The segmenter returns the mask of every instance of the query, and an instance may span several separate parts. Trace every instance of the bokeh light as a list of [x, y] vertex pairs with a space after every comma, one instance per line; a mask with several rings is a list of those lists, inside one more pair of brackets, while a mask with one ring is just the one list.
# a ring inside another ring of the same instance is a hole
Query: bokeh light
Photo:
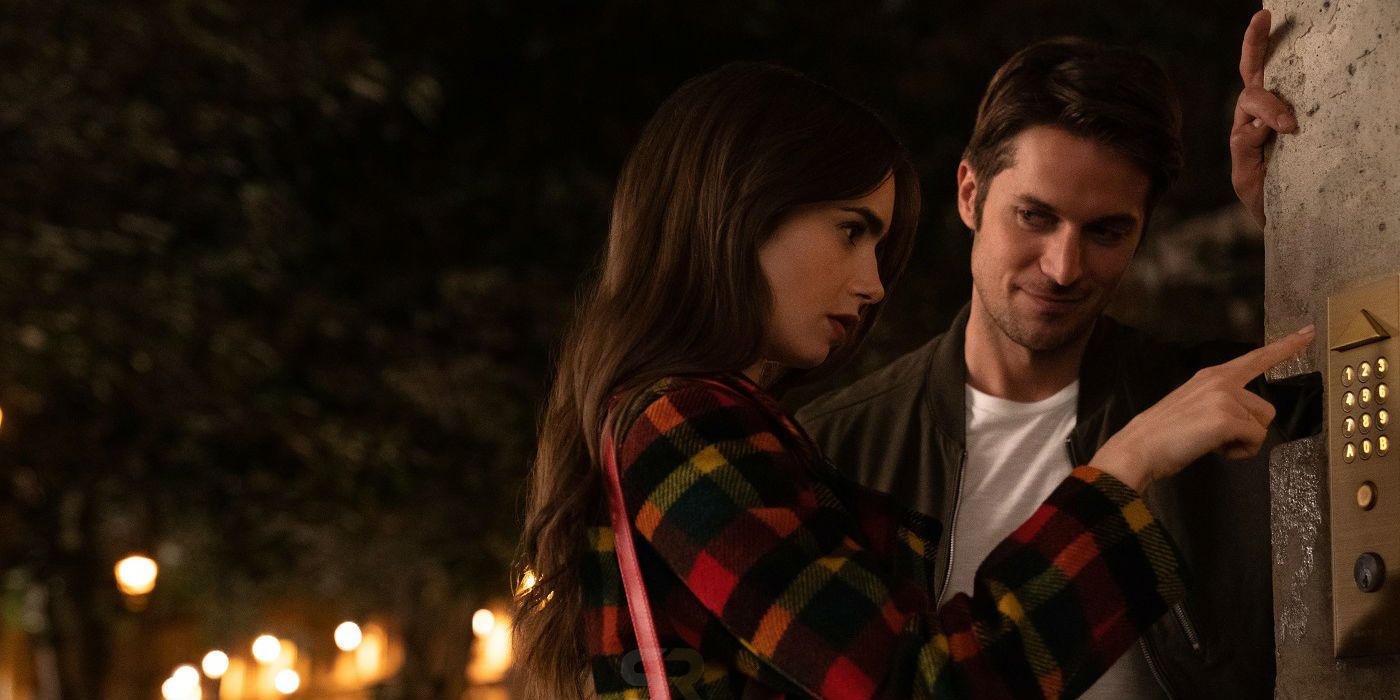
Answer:
[[166, 700], [200, 700], [202, 694], [200, 683], [199, 672], [192, 666], [184, 665], [179, 667], [162, 683], [161, 690], [162, 697]]
[[274, 681], [274, 686], [279, 693], [286, 695], [296, 692], [300, 686], [301, 679], [298, 673], [291, 669], [283, 669], [276, 674]]
[[153, 590], [158, 574], [158, 567], [155, 561], [146, 556], [137, 554], [126, 557], [117, 563], [114, 568], [115, 575], [119, 589], [126, 595], [137, 596], [148, 594]]
[[265, 664], [274, 662], [280, 655], [282, 647], [279, 639], [273, 635], [265, 634], [255, 639], [252, 645], [252, 652], [255, 659], [260, 662]]
[[359, 647], [363, 638], [362, 631], [358, 624], [350, 621], [346, 621], [337, 626], [334, 632], [334, 639], [337, 646], [340, 650], [348, 652], [354, 650]]
[[229, 665], [229, 658], [225, 653], [219, 650], [214, 650], [209, 652], [203, 657], [201, 665], [205, 675], [212, 679], [219, 679], [228, 671]]
[[472, 629], [475, 635], [479, 638], [488, 636], [494, 628], [496, 623], [495, 615], [489, 610], [485, 609], [481, 609], [476, 611], [472, 618]]

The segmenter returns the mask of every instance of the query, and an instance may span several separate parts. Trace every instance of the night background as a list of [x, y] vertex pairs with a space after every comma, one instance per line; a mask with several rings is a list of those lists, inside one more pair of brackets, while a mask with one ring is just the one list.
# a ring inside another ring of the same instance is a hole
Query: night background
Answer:
[[[356, 2], [0, 0], [0, 623], [0, 700], [143, 700], [164, 697], [275, 698], [283, 669], [297, 672], [296, 698], [510, 698], [500, 647], [521, 510], [520, 490], [560, 334], [605, 235], [613, 178], [645, 119], [686, 78], [735, 59], [766, 59], [796, 67], [875, 107], [905, 140], [923, 177], [924, 219], [913, 260], [863, 354], [828, 387], [878, 366], [940, 331], [969, 297], [968, 235], [953, 212], [954, 174], [982, 90], [995, 68], [1018, 47], [1047, 36], [1078, 34], [1143, 48], [1174, 77], [1184, 107], [1187, 170], [1162, 205], [1117, 306], [1117, 315], [1169, 338], [1261, 337], [1263, 244], [1232, 203], [1226, 137], [1236, 92], [1239, 41], [1257, 2], [595, 2]], [[113, 565], [134, 553], [159, 564], [154, 591], [132, 595], [119, 591]], [[232, 659], [223, 679], [167, 681], [216, 648]], [[345, 620], [360, 625], [363, 641], [342, 652], [331, 634]], [[268, 662], [253, 660], [249, 645], [262, 633], [282, 639]]]

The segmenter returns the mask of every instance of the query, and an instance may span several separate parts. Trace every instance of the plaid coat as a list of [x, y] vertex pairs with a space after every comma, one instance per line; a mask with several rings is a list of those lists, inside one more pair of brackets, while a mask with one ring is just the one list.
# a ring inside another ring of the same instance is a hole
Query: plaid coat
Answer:
[[[998, 546], [978, 570], [973, 596], [954, 595], [935, 611], [930, 604], [932, 555], [939, 525], [841, 477], [767, 394], [741, 376], [669, 378], [641, 392], [619, 411], [617, 450], [624, 500], [636, 534], [638, 555], [676, 698], [1071, 698], [1084, 690], [1182, 594], [1173, 546], [1135, 491], [1095, 468], [1077, 467], [1028, 521]], [[583, 571], [587, 651], [596, 694], [603, 699], [644, 698], [645, 681], [626, 605], [604, 503], [589, 534], [592, 553]]]

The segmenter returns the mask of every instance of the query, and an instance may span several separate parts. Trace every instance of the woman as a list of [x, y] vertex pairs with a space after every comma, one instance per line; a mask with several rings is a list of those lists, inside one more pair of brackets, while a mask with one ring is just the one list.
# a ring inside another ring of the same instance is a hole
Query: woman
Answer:
[[639, 697], [637, 645], [619, 574], [601, 466], [615, 455], [625, 507], [675, 697], [1055, 697], [1085, 688], [1181, 594], [1172, 547], [1137, 494], [1153, 478], [1173, 472], [1211, 449], [1256, 450], [1272, 412], [1266, 403], [1241, 388], [1245, 381], [1304, 346], [1311, 337], [1298, 335], [1201, 375], [1131, 423], [1063, 482], [1036, 514], [983, 562], [973, 596], [958, 595], [934, 610], [928, 599], [935, 524], [841, 478], [771, 396], [851, 355], [909, 255], [919, 207], [918, 181], [898, 143], [869, 111], [798, 74], [773, 66], [737, 63], [692, 80], [665, 102], [646, 127], [619, 178], [601, 279], [583, 303], [565, 345], [539, 437], [522, 548], [522, 560], [539, 578], [519, 599], [516, 646], [533, 698]]

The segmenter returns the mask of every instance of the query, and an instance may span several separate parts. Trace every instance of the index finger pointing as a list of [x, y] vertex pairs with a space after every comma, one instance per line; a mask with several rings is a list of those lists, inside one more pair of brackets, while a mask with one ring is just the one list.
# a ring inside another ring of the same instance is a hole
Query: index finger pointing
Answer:
[[1246, 30], [1241, 48], [1240, 73], [1246, 87], [1264, 87], [1264, 66], [1269, 43], [1269, 33], [1271, 18], [1269, 10], [1260, 10], [1252, 18]]
[[1296, 332], [1289, 334], [1266, 345], [1220, 365], [1227, 375], [1242, 385], [1265, 372], [1276, 365], [1292, 357], [1311, 345], [1315, 336], [1315, 331], [1311, 325]]

